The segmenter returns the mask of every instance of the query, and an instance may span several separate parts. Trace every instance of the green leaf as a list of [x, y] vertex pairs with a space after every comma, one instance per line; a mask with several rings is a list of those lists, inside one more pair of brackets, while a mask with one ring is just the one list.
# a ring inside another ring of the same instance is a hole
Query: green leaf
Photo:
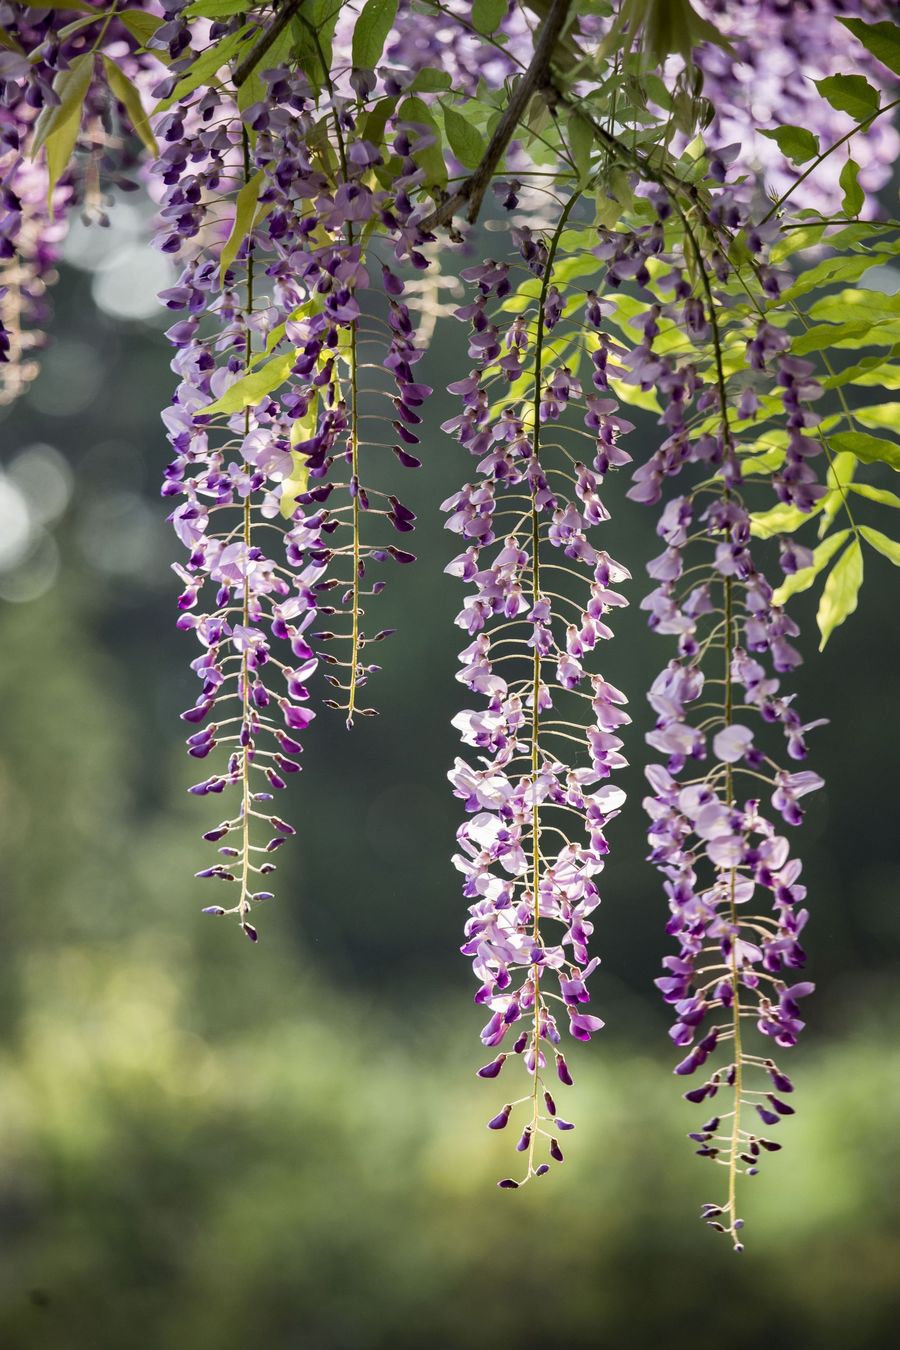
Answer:
[[811, 307], [808, 315], [815, 320], [842, 323], [851, 315], [854, 319], [880, 322], [886, 318], [900, 316], [900, 296], [891, 296], [879, 291], [860, 288], [848, 288], [838, 293], [824, 296]]
[[250, 234], [255, 216], [264, 175], [261, 169], [242, 186], [237, 195], [235, 215], [229, 236], [222, 249], [220, 256], [220, 284], [224, 285], [224, 279], [228, 268], [235, 258], [243, 241]]
[[218, 72], [235, 58], [249, 39], [258, 33], [258, 26], [245, 24], [233, 33], [213, 44], [200, 54], [180, 79], [170, 94], [157, 105], [156, 112], [164, 112], [202, 85], [213, 82]]
[[833, 389], [849, 383], [855, 383], [866, 387], [877, 386], [890, 389], [900, 388], [900, 347], [896, 347], [887, 352], [868, 356], [823, 381], [823, 386], [827, 389]]
[[444, 92], [450, 89], [452, 84], [452, 79], [449, 73], [443, 70], [434, 68], [426, 68], [418, 72], [409, 88], [410, 93]]
[[781, 607], [793, 595], [808, 590], [851, 532], [848, 528], [831, 535], [814, 550], [812, 565], [787, 576], [784, 581], [773, 593], [773, 603]]
[[802, 164], [818, 155], [820, 150], [818, 138], [806, 128], [791, 126], [784, 126], [769, 130], [763, 130], [761, 134], [775, 141], [783, 155], [795, 164]]
[[896, 508], [900, 508], [900, 496], [885, 489], [881, 489], [866, 483], [851, 483], [849, 485], [853, 491], [874, 502]]
[[450, 106], [443, 107], [446, 134], [452, 152], [464, 167], [471, 170], [475, 169], [481, 161], [485, 148], [485, 142], [481, 134], [469, 119]]
[[194, 17], [223, 18], [246, 12], [251, 6], [249, 0], [195, 0], [183, 11], [186, 16]]
[[589, 177], [592, 154], [595, 142], [594, 130], [590, 122], [576, 110], [572, 114], [567, 127], [569, 145], [574, 163], [580, 179], [583, 182]]
[[79, 125], [82, 105], [90, 80], [93, 68], [92, 54], [84, 53], [73, 60], [68, 69], [57, 73], [53, 83], [53, 88], [59, 99], [59, 103], [52, 106], [45, 106], [36, 120], [30, 151], [31, 158], [35, 159], [51, 134], [75, 116]]
[[866, 47], [868, 51], [897, 75], [900, 75], [900, 28], [895, 24], [888, 22], [868, 24], [857, 18], [842, 18], [838, 20]]
[[24, 55], [24, 51], [17, 39], [8, 32], [5, 28], [0, 27], [0, 46], [4, 49], [14, 51], [20, 55]]
[[406, 98], [397, 111], [397, 121], [420, 125], [434, 136], [433, 143], [417, 151], [415, 155], [417, 165], [423, 169], [428, 187], [444, 187], [447, 182], [447, 171], [442, 149], [441, 133], [433, 115], [420, 98], [414, 96]]
[[792, 354], [799, 356], [822, 350], [828, 350], [838, 342], [846, 338], [859, 336], [870, 331], [871, 325], [853, 321], [842, 324], [827, 324], [813, 327], [794, 340], [791, 347]]
[[388, 121], [397, 105], [397, 100], [395, 96], [381, 98], [377, 103], [372, 106], [362, 119], [359, 125], [359, 135], [361, 140], [366, 141], [378, 148], [382, 148], [384, 144], [385, 131]]
[[820, 651], [824, 648], [831, 634], [857, 607], [858, 595], [863, 579], [863, 559], [862, 550], [858, 540], [854, 538], [833, 567], [826, 581], [817, 611], [817, 623], [821, 634]]
[[507, 0], [474, 0], [471, 12], [471, 22], [476, 30], [484, 35], [492, 34], [496, 31], [506, 14], [508, 7]]
[[876, 529], [866, 526], [861, 526], [860, 531], [864, 538], [878, 551], [886, 557], [896, 566], [900, 566], [900, 544]]
[[900, 471], [900, 443], [875, 436], [865, 432], [849, 431], [833, 435], [830, 439], [831, 447], [837, 451], [850, 451], [863, 463], [883, 462], [896, 471]]
[[792, 533], [817, 513], [824, 498], [823, 497], [811, 512], [803, 512], [793, 505], [781, 503], [764, 512], [751, 514], [751, 531], [754, 536], [767, 539], [776, 535]]
[[846, 75], [839, 74], [815, 81], [818, 90], [835, 110], [848, 113], [858, 122], [863, 122], [879, 109], [880, 102], [879, 92], [860, 74]]
[[[56, 10], [79, 11], [87, 11], [93, 7], [85, 0], [16, 0], [26, 8], [34, 8]], [[98, 12], [97, 18], [103, 17], [102, 12]]]
[[[134, 9], [127, 9], [118, 12], [117, 18], [138, 42], [144, 47], [164, 21], [158, 16]], [[170, 58], [165, 51], [151, 49], [152, 55], [162, 62], [168, 64]]]
[[293, 352], [271, 360], [265, 365], [245, 375], [231, 386], [219, 399], [199, 411], [204, 415], [237, 413], [246, 407], [255, 406], [287, 379], [296, 358]]
[[91, 83], [94, 66], [94, 54], [88, 51], [74, 58], [68, 69], [57, 74], [53, 87], [60, 101], [57, 105], [45, 108], [37, 119], [31, 153], [32, 158], [36, 157], [42, 148], [46, 146], [48, 179], [48, 201], [52, 203], [54, 189], [68, 166], [79, 134], [84, 101]]
[[366, 0], [354, 27], [352, 41], [352, 63], [355, 68], [373, 69], [381, 58], [386, 40], [396, 16], [399, 0]]
[[825, 258], [813, 267], [805, 268], [792, 286], [782, 294], [781, 300], [788, 302], [817, 289], [834, 283], [858, 280], [873, 264], [872, 256], [868, 254], [852, 254]]
[[843, 192], [842, 209], [845, 215], [854, 217], [858, 215], [865, 202], [865, 193], [858, 181], [859, 166], [852, 158], [848, 158], [841, 171], [839, 178], [839, 184]]
[[133, 130], [147, 150], [156, 157], [159, 153], [157, 143], [141, 100], [139, 92], [131, 81], [109, 56], [103, 54], [103, 63], [111, 92], [124, 107]]
[[900, 402], [888, 401], [871, 406], [851, 410], [853, 418], [864, 426], [891, 430], [900, 433]]
[[293, 467], [289, 476], [283, 480], [280, 502], [280, 513], [285, 519], [290, 519], [297, 507], [297, 497], [306, 491], [308, 486], [309, 474], [308, 462], [305, 456], [297, 452], [292, 452]]

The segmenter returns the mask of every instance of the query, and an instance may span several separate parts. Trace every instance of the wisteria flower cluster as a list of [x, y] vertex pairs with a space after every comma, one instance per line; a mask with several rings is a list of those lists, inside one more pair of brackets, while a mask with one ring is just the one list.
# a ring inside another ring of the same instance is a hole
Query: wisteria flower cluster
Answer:
[[[157, 206], [155, 245], [178, 263], [179, 279], [162, 293], [177, 385], [163, 419], [171, 450], [162, 490], [179, 544], [179, 627], [196, 638], [186, 749], [204, 768], [189, 792], [224, 802], [204, 836], [217, 853], [196, 875], [232, 888], [204, 912], [232, 916], [253, 943], [279, 847], [298, 829], [281, 803], [300, 772], [306, 733], [322, 709], [348, 724], [375, 713], [367, 691], [385, 638], [376, 603], [394, 564], [410, 564], [415, 515], [402, 500], [403, 471], [420, 467], [430, 425], [420, 359], [447, 307], [435, 299], [443, 281], [458, 290], [454, 316], [467, 327], [467, 365], [446, 378], [459, 409], [443, 426], [475, 460], [469, 481], [442, 504], [459, 549], [445, 571], [462, 581], [460, 755], [448, 776], [465, 812], [454, 859], [469, 907], [462, 951], [474, 964], [487, 1081], [525, 1073], [487, 1125], [513, 1133], [523, 1166], [498, 1184], [513, 1191], [562, 1161], [570, 1122], [555, 1099], [574, 1079], [565, 1036], [587, 1042], [604, 1024], [589, 998], [600, 956], [590, 948], [612, 822], [626, 801], [613, 776], [634, 753], [612, 629], [636, 563], [646, 565], [654, 587], [639, 603], [672, 653], [649, 687], [649, 861], [662, 874], [671, 940], [660, 979], [687, 1099], [706, 1115], [690, 1139], [725, 1174], [703, 1217], [743, 1247], [737, 1183], [780, 1147], [780, 1123], [794, 1113], [792, 1083], [775, 1059], [803, 1030], [805, 890], [790, 838], [821, 778], [804, 762], [809, 732], [788, 685], [800, 658], [791, 597], [823, 580], [817, 620], [823, 644], [858, 604], [865, 546], [900, 562], [900, 545], [856, 516], [860, 504], [894, 507], [896, 496], [863, 478], [870, 465], [898, 467], [896, 404], [866, 391], [896, 389], [896, 301], [872, 278], [896, 252], [896, 227], [874, 198], [896, 158], [900, 30], [879, 1], [624, 0], [611, 6], [510, 0], [277, 0], [168, 0], [55, 9], [0, 0], [0, 400], [11, 401], [33, 380], [49, 314], [47, 292], [72, 210], [102, 226], [115, 192], [145, 185]], [[616, 561], [607, 549], [621, 468], [632, 463], [630, 499], [659, 509], [660, 555]]]
[[[446, 501], [447, 528], [460, 535], [467, 548], [446, 569], [472, 587], [456, 622], [473, 641], [461, 652], [458, 678], [480, 701], [453, 719], [465, 745], [479, 752], [476, 763], [459, 758], [449, 778], [470, 816], [458, 832], [460, 851], [453, 861], [464, 877], [464, 894], [472, 901], [464, 948], [481, 986], [475, 1000], [491, 1012], [481, 1039], [497, 1055], [478, 1072], [486, 1079], [498, 1076], [509, 1051], [522, 1057], [531, 1080], [527, 1116], [516, 1147], [526, 1155], [525, 1181], [550, 1169], [542, 1154], [563, 1161], [558, 1133], [573, 1127], [559, 1115], [543, 1074], [552, 1059], [559, 1084], [573, 1082], [561, 1043], [560, 1025], [578, 1040], [587, 1041], [604, 1023], [583, 1007], [589, 999], [586, 981], [600, 962], [587, 954], [593, 913], [600, 899], [596, 881], [608, 852], [605, 827], [620, 811], [625, 794], [606, 780], [625, 763], [619, 729], [629, 722], [623, 693], [591, 668], [591, 654], [613, 635], [608, 616], [627, 601], [615, 587], [630, 575], [590, 538], [609, 515], [600, 494], [608, 471], [631, 460], [617, 440], [632, 424], [617, 415], [616, 400], [583, 391], [566, 352], [581, 356], [582, 333], [561, 337], [562, 295], [553, 282], [553, 261], [573, 197], [549, 239], [525, 226], [517, 232], [520, 263], [540, 281], [535, 303], [522, 313], [504, 315], [502, 301], [510, 292], [510, 264], [490, 261], [462, 272], [475, 293], [456, 315], [470, 324], [469, 355], [476, 365], [468, 377], [449, 386], [462, 399], [462, 412], [444, 425], [477, 460], [478, 478]], [[510, 1102], [489, 1122], [492, 1129], [505, 1128], [519, 1102]], [[593, 298], [589, 312], [602, 324], [602, 304]], [[508, 1177], [499, 1184], [510, 1189], [523, 1183]], [[565, 442], [584, 447], [579, 459]], [[524, 383], [519, 400], [506, 401]]]
[[[657, 720], [646, 741], [662, 760], [647, 766], [650, 858], [662, 873], [671, 913], [667, 931], [678, 941], [678, 954], [666, 957], [658, 986], [676, 1015], [669, 1035], [686, 1053], [674, 1071], [684, 1077], [702, 1071], [706, 1081], [685, 1093], [689, 1101], [712, 1107], [712, 1114], [691, 1136], [699, 1154], [727, 1168], [726, 1200], [705, 1205], [703, 1214], [741, 1248], [736, 1178], [757, 1173], [763, 1155], [782, 1146], [767, 1133], [793, 1112], [790, 1082], [766, 1049], [762, 1055], [749, 1045], [754, 1031], [781, 1047], [793, 1046], [803, 1025], [799, 1003], [814, 987], [798, 975], [806, 960], [799, 939], [808, 917], [800, 866], [782, 829], [803, 821], [802, 797], [823, 785], [814, 771], [784, 768], [766, 748], [766, 725], [782, 727], [788, 760], [806, 758], [806, 733], [819, 722], [805, 725], [780, 680], [799, 664], [796, 623], [784, 613], [751, 548], [753, 521], [745, 501], [739, 426], [753, 427], [761, 393], [772, 380], [783, 407], [786, 446], [772, 481], [780, 502], [806, 515], [826, 493], [811, 465], [822, 452], [813, 405], [823, 392], [809, 362], [787, 354], [787, 338], [760, 316], [747, 333], [743, 387], [724, 371], [728, 323], [710, 304], [713, 280], [727, 281], [730, 271], [722, 253], [718, 277], [710, 279], [698, 248], [693, 288], [677, 265], [655, 288], [661, 296], [636, 358], [663, 400], [666, 438], [652, 458], [635, 471], [630, 497], [657, 503], [667, 479], [687, 473], [697, 481], [666, 502], [656, 531], [666, 547], [647, 567], [656, 585], [643, 602], [652, 630], [675, 639], [677, 653], [652, 683], [648, 696]], [[751, 270], [763, 291], [780, 286], [739, 190], [722, 186], [698, 226], [717, 239], [723, 221], [747, 230], [758, 254]], [[685, 335], [676, 355], [654, 351], [669, 324]], [[793, 573], [812, 558], [785, 544], [780, 557], [785, 573]]]
[[[4, 2], [0, 7], [0, 25], [8, 39], [0, 50], [0, 394], [0, 404], [15, 400], [40, 371], [37, 357], [50, 317], [48, 296], [71, 208], [76, 207], [86, 221], [106, 225], [111, 189], [129, 190], [137, 186], [131, 175], [136, 165], [135, 132], [145, 147], [153, 142], [139, 92], [148, 90], [156, 60], [141, 51], [136, 34], [126, 18], [101, 9], [74, 22], [59, 11]], [[78, 104], [78, 118], [64, 115]]]
[[[208, 914], [236, 913], [248, 938], [259, 936], [247, 916], [272, 893], [256, 886], [276, 868], [270, 856], [294, 830], [270, 805], [300, 768], [301, 737], [315, 716], [309, 685], [321, 664], [335, 693], [325, 705], [344, 711], [347, 724], [375, 712], [360, 700], [374, 665], [365, 649], [390, 634], [365, 627], [365, 603], [384, 588], [378, 565], [414, 561], [412, 552], [387, 538], [369, 539], [370, 522], [401, 536], [413, 530], [415, 516], [397, 497], [366, 485], [361, 455], [394, 453], [401, 467], [416, 468], [420, 409], [431, 390], [414, 376], [420, 350], [398, 271], [383, 262], [377, 289], [359, 239], [375, 223], [413, 267], [421, 262], [401, 174], [390, 194], [367, 185], [382, 156], [377, 146], [354, 134], [367, 106], [365, 80], [359, 93], [317, 92], [275, 67], [265, 72], [262, 98], [240, 109], [241, 91], [205, 92], [163, 114], [156, 127], [163, 147], [156, 169], [164, 181], [159, 246], [186, 259], [185, 269], [164, 302], [184, 315], [168, 332], [180, 382], [165, 420], [176, 457], [167, 469], [164, 494], [180, 498], [171, 520], [189, 558], [175, 567], [184, 582], [179, 627], [193, 631], [204, 651], [192, 664], [202, 689], [184, 720], [201, 728], [188, 737], [189, 754], [204, 760], [217, 745], [228, 748], [226, 766], [190, 788], [200, 796], [238, 789], [238, 810], [205, 835], [224, 859], [197, 874], [239, 886], [236, 904], [208, 906]], [[338, 129], [335, 174], [326, 173], [314, 150], [327, 122]], [[174, 70], [156, 92], [177, 88], [181, 26], [168, 35]], [[409, 155], [417, 131], [398, 118], [393, 146]], [[364, 378], [377, 357], [386, 379], [374, 390]], [[208, 582], [216, 606], [198, 612]], [[392, 442], [369, 427], [388, 420]], [[371, 410], [386, 397], [390, 416]]]

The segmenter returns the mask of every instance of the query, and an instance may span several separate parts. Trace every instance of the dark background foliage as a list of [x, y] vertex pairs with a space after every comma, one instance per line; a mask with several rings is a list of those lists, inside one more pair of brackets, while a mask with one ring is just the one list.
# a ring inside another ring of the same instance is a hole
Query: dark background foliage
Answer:
[[[457, 747], [449, 719], [467, 697], [452, 675], [464, 637], [452, 624], [462, 590], [440, 570], [456, 550], [436, 507], [471, 471], [463, 452], [435, 428], [453, 401], [438, 391], [420, 473], [383, 465], [419, 516], [417, 568], [393, 568], [378, 622], [397, 626], [370, 691], [383, 712], [348, 735], [337, 717], [319, 716], [289, 801], [300, 838], [282, 852], [278, 903], [259, 913], [262, 941], [253, 949], [234, 927], [198, 915], [213, 896], [191, 877], [207, 856], [197, 837], [216, 809], [183, 794], [191, 776], [177, 713], [195, 697], [191, 639], [174, 631], [176, 583], [166, 565], [176, 552], [156, 489], [166, 450], [157, 415], [171, 393], [167, 348], [157, 328], [115, 320], [92, 306], [90, 274], [68, 270], [57, 295], [56, 339], [32, 393], [2, 421], [6, 464], [35, 442], [53, 445], [74, 473], [70, 507], [3, 586], [19, 596], [58, 558], [56, 580], [33, 599], [5, 602], [0, 613], [0, 865], [4, 898], [0, 1071], [0, 1344], [12, 1350], [266, 1350], [657, 1345], [884, 1347], [898, 1316], [898, 937], [894, 688], [900, 655], [890, 564], [870, 551], [861, 608], [817, 657], [813, 597], [799, 597], [807, 661], [795, 681], [804, 714], [833, 719], [814, 736], [810, 765], [827, 776], [797, 841], [810, 891], [810, 1030], [792, 1059], [799, 1115], [782, 1126], [785, 1147], [746, 1188], [747, 1250], [739, 1259], [694, 1217], [720, 1179], [682, 1137], [697, 1115], [683, 1102], [652, 981], [667, 946], [659, 881], [644, 860], [641, 769], [649, 710], [639, 696], [670, 651], [644, 628], [639, 570], [604, 656], [606, 676], [635, 695], [628, 740], [631, 810], [615, 824], [596, 931], [595, 1005], [608, 1029], [576, 1054], [569, 1106], [579, 1123], [562, 1170], [519, 1195], [496, 1192], [510, 1144], [483, 1129], [505, 1089], [476, 1081], [479, 1017], [467, 964], [457, 954], [465, 906], [449, 858], [460, 813], [444, 776]], [[651, 513], [623, 501], [619, 482], [605, 543], [628, 562], [655, 553]], [[436, 387], [466, 366], [460, 333], [444, 325], [421, 369]], [[637, 458], [651, 445], [653, 424], [642, 419], [630, 445]]]

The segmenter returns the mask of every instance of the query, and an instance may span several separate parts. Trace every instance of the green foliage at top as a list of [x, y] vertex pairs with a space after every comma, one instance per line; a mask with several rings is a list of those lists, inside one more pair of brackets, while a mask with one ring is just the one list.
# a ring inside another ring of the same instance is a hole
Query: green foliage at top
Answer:
[[[818, 95], [854, 125], [828, 146], [806, 127], [783, 124], [760, 132], [776, 144], [792, 177], [799, 182], [837, 158], [843, 212], [826, 218], [794, 208], [792, 187], [757, 213], [779, 229], [772, 262], [791, 275], [777, 298], [766, 289], [746, 239], [706, 220], [712, 197], [703, 133], [713, 113], [691, 58], [697, 44], [722, 40], [687, 0], [626, 0], [617, 7], [600, 0], [586, 8], [609, 21], [607, 36], [594, 50], [580, 46], [574, 11], [560, 30], [545, 74], [530, 87], [528, 70], [518, 80], [530, 91], [520, 119], [494, 157], [494, 177], [507, 171], [507, 151], [515, 143], [518, 171], [547, 175], [562, 198], [579, 191], [582, 200], [561, 245], [552, 280], [566, 291], [567, 336], [553, 335], [547, 357], [578, 372], [596, 340], [576, 332], [595, 266], [596, 230], [633, 231], [652, 219], [645, 189], [664, 188], [676, 206], [666, 226], [666, 246], [686, 254], [691, 285], [701, 295], [712, 256], [720, 249], [732, 265], [726, 282], [715, 281], [721, 365], [732, 397], [750, 380], [745, 352], [747, 339], [762, 318], [788, 334], [792, 355], [812, 361], [826, 393], [817, 434], [825, 454], [827, 496], [809, 513], [777, 507], [757, 513], [754, 529], [763, 538], [795, 534], [816, 548], [816, 561], [801, 580], [823, 590], [819, 614], [822, 642], [855, 608], [866, 554], [873, 549], [892, 558], [894, 527], [868, 522], [896, 509], [883, 475], [900, 467], [898, 404], [886, 396], [900, 385], [900, 297], [884, 292], [879, 271], [897, 252], [897, 223], [879, 218], [861, 183], [853, 138], [895, 107], [864, 75], [847, 71], [818, 80]], [[393, 150], [396, 136], [414, 137], [421, 184], [411, 189], [439, 212], [463, 173], [476, 179], [490, 156], [514, 87], [491, 90], [482, 79], [474, 96], [460, 98], [443, 71], [425, 68], [403, 92], [385, 95], [361, 111], [356, 130], [382, 154], [369, 181], [390, 194], [403, 158]], [[85, 100], [94, 80], [104, 80], [127, 126], [155, 153], [152, 124], [135, 88], [107, 55], [99, 62], [90, 51], [77, 57], [57, 81], [58, 103], [39, 118], [30, 153], [47, 157], [52, 194], [78, 144]], [[303, 73], [320, 103], [311, 140], [319, 169], [337, 181], [342, 170], [334, 142], [333, 80], [332, 44], [340, 7], [331, 0], [304, 0], [266, 53], [265, 64], [288, 64]], [[225, 87], [273, 18], [269, 6], [228, 0], [192, 0], [186, 14], [229, 22], [222, 36], [194, 54], [157, 113], [214, 85]], [[736, 425], [747, 477], [761, 483], [780, 469], [786, 445], [777, 388], [759, 390], [759, 410], [746, 425]], [[290, 375], [291, 355], [278, 332], [253, 359], [252, 368], [208, 411], [229, 416], [272, 392]], [[397, 0], [367, 0], [353, 8], [352, 65], [368, 71], [379, 66], [397, 11]], [[261, 220], [259, 176], [235, 188], [234, 213], [218, 259], [223, 280]], [[900, 74], [900, 28], [847, 17], [842, 24], [887, 70]], [[638, 342], [649, 299], [627, 284], [614, 295], [610, 324], [628, 343]], [[476, 0], [470, 15], [472, 29], [501, 44], [506, 0]], [[644, 410], [660, 411], [656, 393], [616, 380], [616, 398]], [[254, 66], [235, 93], [239, 110], [265, 98], [264, 82]], [[530, 313], [537, 298], [536, 284], [530, 278], [505, 303], [507, 313]], [[676, 356], [688, 350], [684, 334], [670, 321], [658, 337], [658, 350]], [[146, 43], [158, 20], [125, 8], [121, 20]], [[553, 8], [542, 0], [530, 7], [540, 29]], [[665, 61], [683, 57], [684, 71], [664, 78]], [[528, 403], [523, 381], [501, 395]], [[778, 593], [786, 600], [799, 586], [790, 577]], [[373, 221], [361, 240], [369, 245], [378, 234]], [[830, 541], [844, 531], [845, 548], [832, 551]], [[422, 0], [426, 10], [440, 11], [438, 0]], [[711, 349], [703, 374], [715, 374]], [[700, 419], [692, 433], [699, 435], [711, 424]]]

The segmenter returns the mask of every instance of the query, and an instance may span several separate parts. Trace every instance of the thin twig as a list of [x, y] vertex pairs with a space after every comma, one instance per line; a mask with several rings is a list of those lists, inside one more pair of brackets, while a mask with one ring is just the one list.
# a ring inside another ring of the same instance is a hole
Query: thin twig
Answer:
[[458, 211], [465, 207], [468, 221], [473, 224], [478, 216], [484, 195], [502, 158], [520, 123], [533, 93], [546, 85], [554, 50], [568, 16], [571, 0], [553, 0], [541, 30], [531, 63], [521, 78], [491, 138], [481, 161], [471, 175], [465, 179], [459, 188], [419, 223], [420, 229], [427, 233], [438, 227], [450, 224]]
[[240, 88], [246, 81], [300, 8], [304, 0], [285, 0], [270, 26], [265, 29], [262, 35], [244, 59], [236, 66], [233, 77], [234, 88]]

